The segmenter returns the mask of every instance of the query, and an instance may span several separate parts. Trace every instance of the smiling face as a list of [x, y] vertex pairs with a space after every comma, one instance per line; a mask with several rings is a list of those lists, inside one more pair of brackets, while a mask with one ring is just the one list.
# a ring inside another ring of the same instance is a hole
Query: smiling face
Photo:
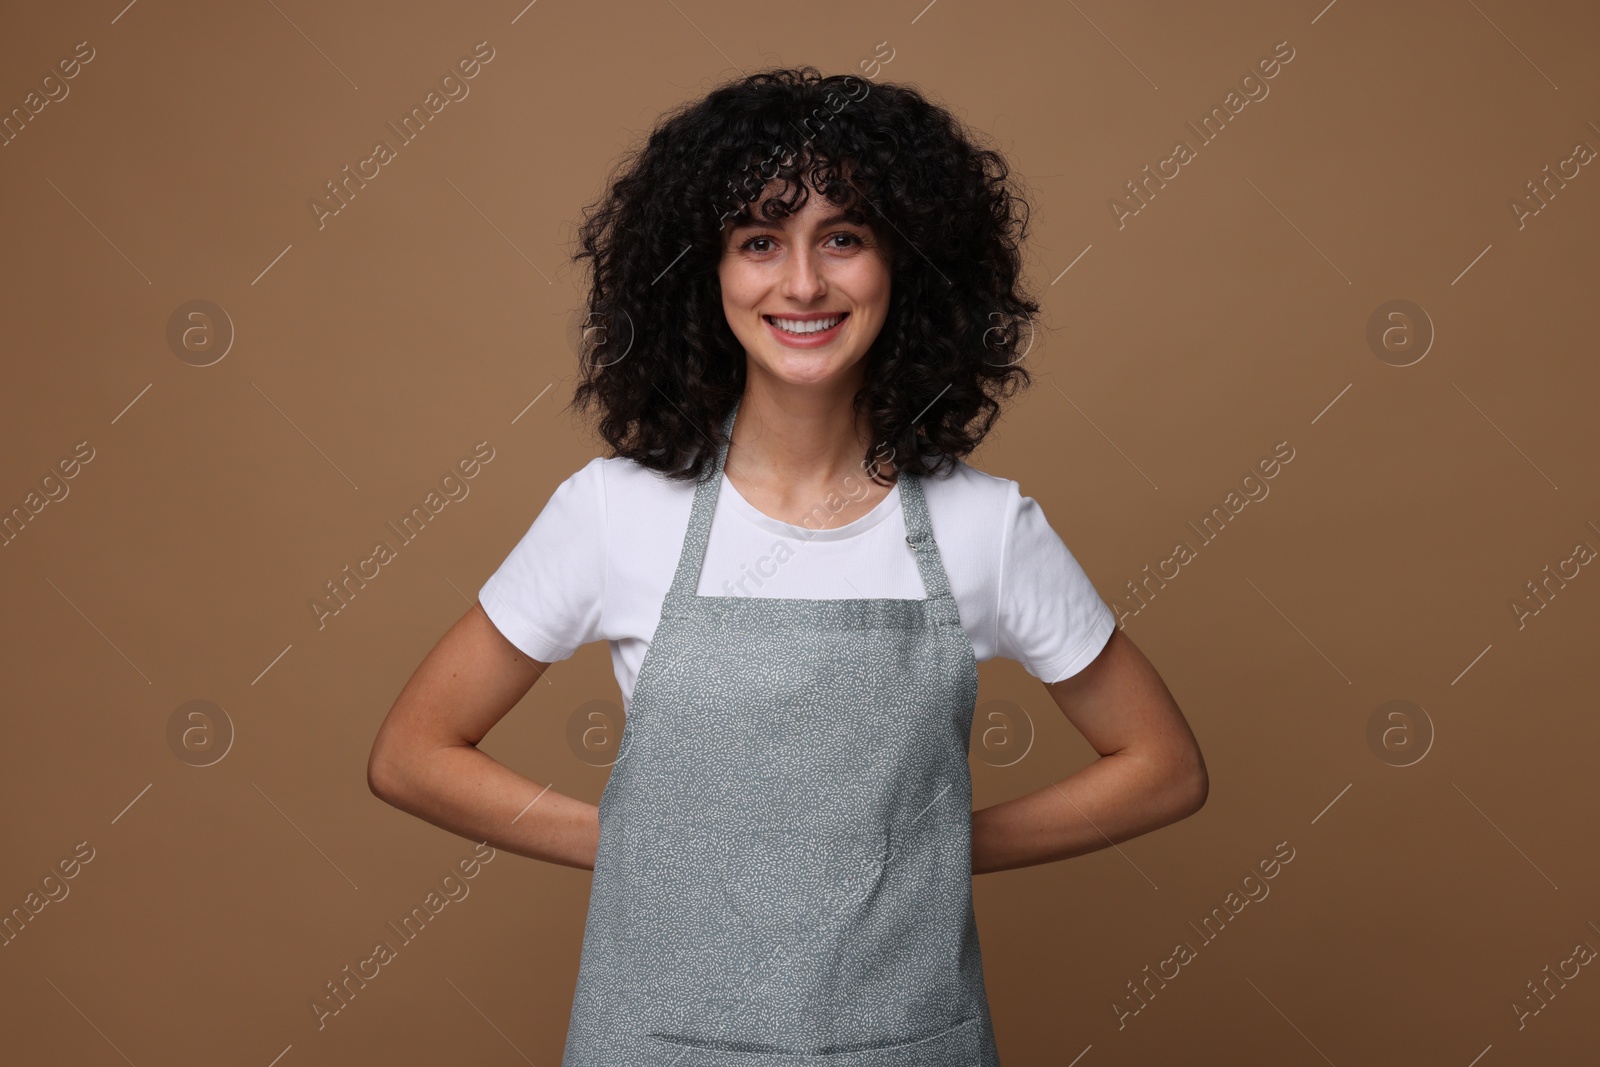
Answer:
[[760, 215], [760, 205], [779, 187], [776, 182], [749, 211], [747, 222], [726, 226], [718, 272], [725, 316], [746, 354], [749, 376], [763, 375], [795, 387], [834, 383], [853, 389], [865, 373], [859, 363], [879, 333], [889, 308], [890, 278], [888, 256], [862, 214], [839, 207], [811, 189], [804, 206], [795, 214], [768, 222]]

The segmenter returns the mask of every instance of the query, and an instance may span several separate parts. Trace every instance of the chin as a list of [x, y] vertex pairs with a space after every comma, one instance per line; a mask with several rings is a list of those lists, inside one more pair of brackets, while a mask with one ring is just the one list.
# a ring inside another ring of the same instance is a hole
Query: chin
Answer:
[[763, 368], [769, 376], [786, 384], [797, 386], [815, 385], [833, 380], [841, 376], [846, 368], [833, 366], [777, 367], [768, 365]]

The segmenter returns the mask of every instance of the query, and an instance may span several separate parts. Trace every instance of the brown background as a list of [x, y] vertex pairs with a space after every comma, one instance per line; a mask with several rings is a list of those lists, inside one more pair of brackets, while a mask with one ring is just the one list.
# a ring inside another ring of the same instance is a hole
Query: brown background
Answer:
[[[0, 153], [5, 232], [0, 507], [15, 508], [80, 440], [95, 456], [0, 554], [6, 719], [0, 907], [18, 908], [80, 841], [95, 855], [0, 953], [7, 1061], [88, 1064], [558, 1063], [577, 965], [590, 874], [501, 853], [322, 1030], [309, 1004], [473, 847], [372, 797], [363, 776], [372, 737], [402, 683], [563, 481], [601, 447], [571, 414], [572, 228], [613, 162], [663, 111], [738, 72], [796, 62], [921, 86], [1008, 154], [1036, 207], [1028, 270], [1046, 305], [1029, 390], [972, 461], [1035, 496], [1109, 603], [1138, 607], [1125, 584], [1187, 539], [1198, 553], [1125, 627], [1162, 673], [1202, 741], [1213, 791], [1198, 816], [1112, 850], [976, 880], [987, 980], [1006, 1064], [1555, 1064], [1594, 1057], [1600, 974], [1588, 965], [1520, 1028], [1512, 1004], [1583, 942], [1598, 947], [1594, 691], [1600, 577], [1587, 565], [1520, 628], [1510, 601], [1598, 532], [1593, 311], [1600, 173], [1589, 163], [1521, 228], [1509, 202], [1581, 142], [1600, 147], [1595, 12], [1579, 2], [1126, 5], [812, 4], [800, 9], [717, 3], [212, 4], [116, 1], [7, 10], [0, 28], [0, 105], [10, 111], [85, 39], [96, 56]], [[566, 742], [575, 710], [617, 696], [606, 646], [592, 644], [553, 670], [483, 748], [536, 781], [594, 802], [606, 779]], [[1012, 767], [973, 757], [980, 807], [1062, 778], [1094, 755], [1017, 663], [985, 663], [980, 696], [1037, 736]], [[308, 604], [483, 439], [496, 456], [420, 537], [320, 630]], [[309, 203], [482, 40], [496, 55], [418, 139], [320, 230]], [[167, 344], [168, 318], [196, 298], [224, 308], [236, 335], [224, 359], [197, 368]], [[1367, 343], [1368, 319], [1394, 298], [1420, 304], [1437, 336], [1412, 365]], [[1282, 440], [1295, 456], [1212, 544], [1188, 531]], [[1212, 144], [1188, 131], [1282, 40], [1296, 54]], [[1295, 857], [1211, 944], [1192, 928], [1282, 841]], [[1197, 157], [1120, 229], [1107, 202], [1182, 137]], [[1183, 940], [1197, 953], [1137, 1016], [1129, 985]], [[168, 739], [176, 708], [199, 698], [226, 711], [189, 751]], [[1423, 709], [1374, 746], [1368, 721], [1390, 699]]]

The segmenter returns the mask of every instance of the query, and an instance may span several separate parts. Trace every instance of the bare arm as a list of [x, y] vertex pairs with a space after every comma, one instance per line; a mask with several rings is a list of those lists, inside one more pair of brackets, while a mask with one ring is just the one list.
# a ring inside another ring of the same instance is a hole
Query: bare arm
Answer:
[[1063, 712], [1101, 757], [1072, 775], [1037, 791], [973, 812], [972, 862], [974, 874], [1045, 863], [1090, 852], [1173, 823], [1198, 811], [1208, 794], [1208, 777], [1197, 742], [1163, 680], [1129, 637], [1117, 628], [1095, 660], [1077, 674], [1045, 687]]
[[528, 659], [500, 633], [477, 603], [445, 633], [408, 680], [379, 730], [368, 762], [368, 783], [373, 793], [393, 806], [468, 839], [536, 859], [593, 870], [599, 837], [598, 809], [529, 780], [477, 749], [477, 743], [528, 691], [550, 664]]

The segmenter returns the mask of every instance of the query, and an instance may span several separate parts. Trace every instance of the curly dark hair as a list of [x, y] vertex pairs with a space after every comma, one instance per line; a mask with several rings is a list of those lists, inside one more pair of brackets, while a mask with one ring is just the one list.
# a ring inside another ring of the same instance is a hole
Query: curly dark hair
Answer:
[[[920, 475], [945, 473], [979, 444], [1000, 413], [996, 396], [1007, 397], [1032, 380], [1019, 362], [1040, 307], [1021, 285], [1021, 247], [1029, 211], [999, 153], [978, 147], [958, 119], [907, 85], [833, 76], [807, 66], [757, 72], [717, 87], [702, 99], [674, 109], [614, 168], [607, 194], [586, 208], [573, 261], [592, 260], [575, 407], [600, 409], [599, 432], [617, 453], [674, 478], [695, 479], [721, 444], [721, 421], [745, 390], [746, 357], [724, 314], [718, 274], [725, 225], [743, 223], [769, 183], [781, 183], [760, 210], [768, 221], [800, 209], [812, 188], [864, 221], [890, 254], [890, 301], [883, 327], [863, 358], [864, 382], [852, 403], [869, 414], [875, 456], [892, 456], [896, 468]], [[884, 482], [875, 462], [868, 464], [871, 477]]]

